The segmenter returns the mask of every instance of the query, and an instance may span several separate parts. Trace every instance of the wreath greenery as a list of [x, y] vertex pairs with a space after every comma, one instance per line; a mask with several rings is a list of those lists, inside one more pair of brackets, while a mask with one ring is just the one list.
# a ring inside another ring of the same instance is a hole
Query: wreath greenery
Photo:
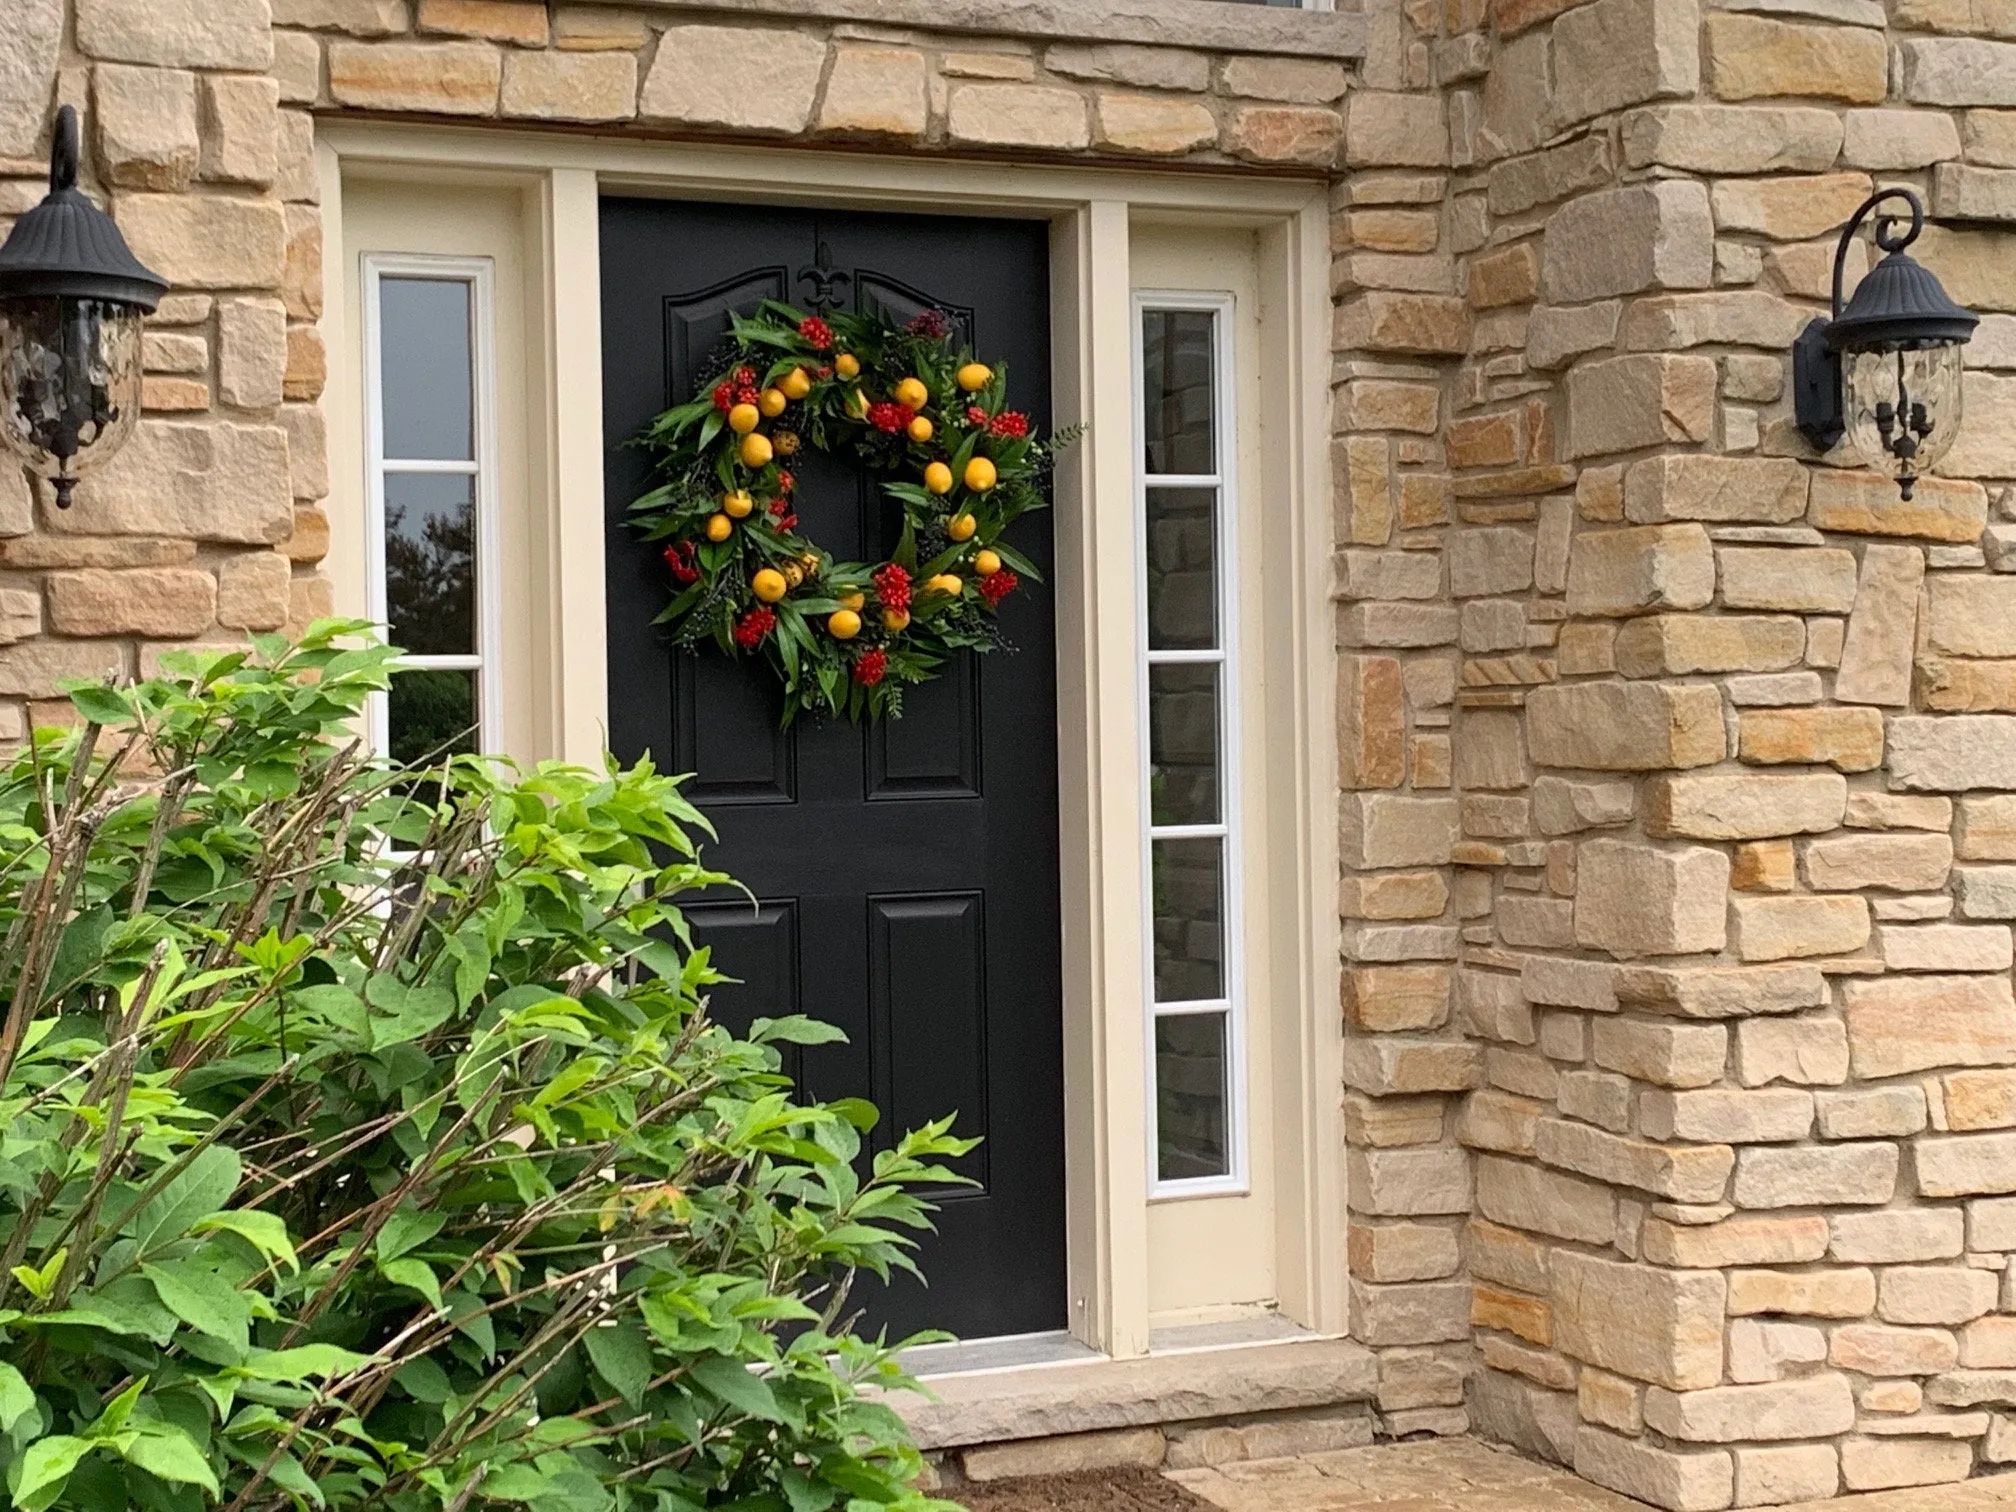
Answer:
[[[903, 688], [928, 680], [959, 651], [989, 652], [1004, 645], [995, 614], [1000, 602], [1038, 571], [1002, 537], [1020, 515], [1048, 506], [1052, 457], [1078, 430], [1040, 439], [1026, 414], [1006, 407], [1007, 371], [951, 344], [949, 323], [935, 310], [902, 324], [884, 313], [819, 315], [767, 300], [753, 316], [735, 318], [726, 354], [694, 400], [660, 414], [639, 441], [656, 452], [658, 485], [630, 506], [646, 540], [663, 543], [673, 597], [655, 622], [669, 624], [674, 645], [691, 650], [710, 639], [731, 655], [761, 658], [782, 678], [786, 725], [803, 712], [860, 719], [900, 716]], [[891, 558], [879, 563], [839, 561], [799, 530], [790, 460], [806, 447], [847, 454], [886, 479], [884, 490], [902, 506], [903, 527]]]

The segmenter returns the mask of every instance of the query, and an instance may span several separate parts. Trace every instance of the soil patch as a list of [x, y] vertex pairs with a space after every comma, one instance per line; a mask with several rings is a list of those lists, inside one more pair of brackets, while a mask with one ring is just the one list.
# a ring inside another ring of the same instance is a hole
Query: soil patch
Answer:
[[966, 1506], [972, 1512], [1211, 1512], [1210, 1506], [1152, 1470], [1116, 1469], [1008, 1480], [939, 1494]]

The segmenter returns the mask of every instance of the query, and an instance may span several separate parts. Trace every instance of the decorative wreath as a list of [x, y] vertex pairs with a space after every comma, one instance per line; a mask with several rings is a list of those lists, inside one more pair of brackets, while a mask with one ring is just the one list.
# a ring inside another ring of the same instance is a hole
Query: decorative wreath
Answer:
[[[884, 313], [818, 315], [766, 300], [753, 317], [734, 319], [727, 356], [696, 399], [660, 414], [639, 440], [657, 451], [660, 484], [631, 506], [647, 541], [662, 542], [674, 593], [655, 623], [670, 624], [673, 644], [689, 650], [710, 638], [731, 655], [760, 657], [783, 680], [785, 724], [803, 713], [828, 713], [858, 720], [901, 716], [902, 688], [928, 680], [959, 650], [986, 652], [1005, 645], [994, 615], [1001, 601], [1039, 573], [1002, 535], [1021, 514], [1047, 507], [1052, 455], [1078, 432], [1037, 438], [1025, 413], [1005, 408], [1006, 368], [952, 347], [946, 317], [930, 310], [902, 325]], [[799, 531], [790, 459], [807, 447], [852, 453], [862, 465], [889, 478], [884, 490], [903, 507], [903, 525], [893, 556], [880, 563], [838, 561]]]

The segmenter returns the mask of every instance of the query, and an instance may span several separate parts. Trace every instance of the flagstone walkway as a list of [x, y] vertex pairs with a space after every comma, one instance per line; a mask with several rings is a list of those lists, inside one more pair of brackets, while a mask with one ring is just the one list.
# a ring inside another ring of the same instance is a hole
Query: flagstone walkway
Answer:
[[[1170, 1472], [1169, 1477], [1224, 1512], [1650, 1512], [1641, 1503], [1594, 1486], [1563, 1471], [1472, 1440], [1448, 1439], [1319, 1453], [1296, 1458], [1252, 1461], [1214, 1468]], [[1850, 1496], [1775, 1512], [1981, 1512], [1985, 1509], [2016, 1508], [2016, 1473], [1950, 1485]]]

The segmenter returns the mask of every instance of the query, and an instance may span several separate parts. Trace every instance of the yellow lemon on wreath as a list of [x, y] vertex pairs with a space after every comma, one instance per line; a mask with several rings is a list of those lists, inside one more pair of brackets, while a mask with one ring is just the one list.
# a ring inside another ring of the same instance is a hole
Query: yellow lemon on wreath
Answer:
[[849, 406], [857, 418], [866, 418], [871, 405], [867, 395], [861, 390], [857, 389], [852, 391], [849, 397]]
[[740, 459], [744, 466], [755, 469], [768, 465], [773, 457], [773, 447], [769, 439], [761, 434], [751, 433], [743, 437], [739, 450]]
[[976, 553], [973, 559], [973, 566], [975, 573], [981, 576], [989, 576], [1001, 569], [1002, 558], [993, 550], [983, 548]]
[[929, 391], [922, 381], [914, 377], [905, 377], [896, 383], [892, 390], [892, 397], [896, 402], [914, 410], [921, 409], [929, 399]]
[[747, 516], [753, 511], [754, 503], [750, 494], [743, 490], [736, 490], [724, 494], [721, 499], [721, 511], [732, 518], [742, 518]]
[[974, 492], [985, 492], [992, 489], [999, 479], [995, 464], [988, 458], [977, 456], [969, 459], [964, 470], [963, 479], [966, 488]]
[[955, 542], [964, 542], [972, 538], [977, 529], [977, 520], [971, 513], [962, 513], [951, 518], [946, 527], [948, 537]]
[[862, 623], [859, 613], [851, 609], [844, 608], [833, 613], [827, 621], [827, 629], [834, 638], [842, 641], [854, 639], [860, 632]]
[[771, 568], [764, 568], [755, 573], [751, 580], [751, 588], [756, 598], [766, 604], [777, 602], [785, 596], [789, 586], [783, 573]]
[[848, 610], [857, 612], [863, 609], [865, 605], [865, 593], [858, 591], [853, 591], [840, 596], [839, 602]]
[[777, 387], [788, 400], [802, 400], [809, 394], [812, 384], [812, 379], [805, 368], [794, 368], [779, 379]]
[[935, 433], [935, 428], [931, 420], [924, 416], [918, 415], [910, 420], [907, 427], [908, 438], [914, 443], [921, 444], [929, 442]]
[[755, 404], [739, 403], [732, 406], [728, 413], [728, 424], [730, 429], [736, 433], [745, 435], [755, 431], [762, 415]]
[[899, 633], [911, 623], [911, 616], [907, 611], [892, 609], [884, 609], [881, 615], [881, 621], [885, 630], [892, 633]]
[[782, 575], [790, 588], [796, 588], [802, 585], [805, 579], [805, 571], [797, 562], [787, 562], [782, 569]]
[[705, 526], [705, 533], [709, 541], [719, 543], [727, 540], [733, 531], [733, 522], [726, 514], [716, 513], [708, 517]]
[[941, 461], [934, 461], [924, 469], [924, 483], [929, 492], [941, 495], [950, 491], [954, 482], [953, 475], [949, 466]]
[[964, 581], [955, 574], [939, 574], [928, 579], [925, 585], [927, 590], [939, 592], [955, 597], [959, 596], [963, 593]]
[[763, 416], [773, 418], [781, 415], [789, 402], [786, 395], [778, 388], [772, 387], [762, 390], [759, 396], [758, 407]]
[[834, 358], [834, 370], [840, 377], [850, 379], [856, 377], [860, 372], [860, 361], [852, 354], [842, 352]]
[[993, 375], [991, 368], [981, 363], [976, 362], [963, 365], [956, 374], [956, 381], [961, 389], [970, 393], [984, 388], [991, 382]]

